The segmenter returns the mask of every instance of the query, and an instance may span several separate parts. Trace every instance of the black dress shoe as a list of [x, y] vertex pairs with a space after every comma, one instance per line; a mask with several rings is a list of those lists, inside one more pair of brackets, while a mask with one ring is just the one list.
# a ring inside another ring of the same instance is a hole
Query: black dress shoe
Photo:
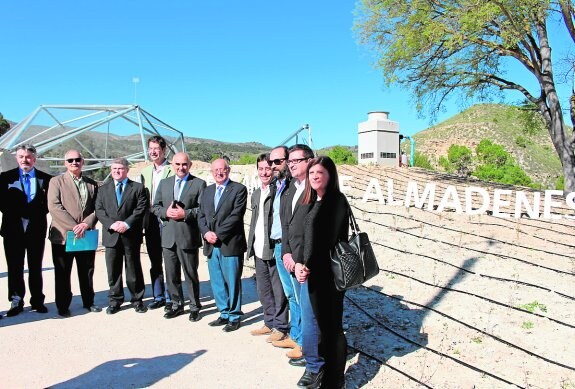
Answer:
[[12, 317], [17, 315], [22, 312], [23, 312], [23, 303], [21, 300], [20, 303], [17, 305], [13, 305], [9, 311], [8, 309], [6, 316], [8, 317]]
[[219, 317], [219, 318], [209, 323], [208, 324], [208, 325], [213, 327], [216, 326], [220, 326], [227, 325], [228, 323], [228, 319], [225, 319], [221, 317]]
[[240, 320], [235, 320], [237, 321], [229, 321], [227, 325], [222, 329], [225, 332], [230, 332], [235, 331], [240, 328]]
[[139, 302], [134, 302], [132, 305], [136, 313], [143, 313], [147, 312], [148, 308], [146, 307], [142, 301], [137, 301]]
[[318, 373], [313, 373], [307, 370], [305, 371], [303, 375], [298, 382], [297, 386], [301, 388], [312, 389], [317, 389], [321, 387], [324, 371], [322, 368]]
[[39, 313], [47, 313], [48, 311], [47, 307], [43, 304], [38, 304], [40, 305], [35, 305], [30, 308], [33, 310], [34, 310]]
[[306, 361], [304, 357], [299, 357], [301, 358], [291, 358], [288, 363], [293, 366], [300, 367], [305, 367], [306, 365]]
[[173, 303], [171, 302], [165, 302], [164, 311], [165, 312], [169, 312], [172, 308]]
[[149, 304], [148, 303], [148, 308], [152, 310], [154, 310], [166, 305], [165, 300], [154, 300], [154, 301]]
[[106, 310], [106, 312], [108, 315], [112, 315], [115, 314], [120, 311], [120, 307], [118, 306], [108, 306]]
[[173, 305], [171, 309], [167, 312], [164, 314], [164, 318], [169, 319], [175, 318], [176, 317], [184, 313], [184, 307], [182, 306]]
[[189, 321], [196, 322], [200, 320], [200, 316], [199, 311], [191, 311], [189, 317]]
[[102, 311], [102, 308], [94, 304], [92, 305], [87, 307], [83, 307], [90, 312], [97, 313]]
[[58, 309], [58, 315], [62, 317], [70, 317], [71, 315], [71, 313], [69, 309]]

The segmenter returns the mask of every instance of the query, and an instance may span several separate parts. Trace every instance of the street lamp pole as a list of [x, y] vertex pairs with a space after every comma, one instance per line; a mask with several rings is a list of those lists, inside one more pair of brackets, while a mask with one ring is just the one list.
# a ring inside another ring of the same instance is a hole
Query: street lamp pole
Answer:
[[137, 85], [140, 81], [139, 77], [134, 77], [133, 76], [132, 81], [134, 85], [134, 105], [137, 105]]

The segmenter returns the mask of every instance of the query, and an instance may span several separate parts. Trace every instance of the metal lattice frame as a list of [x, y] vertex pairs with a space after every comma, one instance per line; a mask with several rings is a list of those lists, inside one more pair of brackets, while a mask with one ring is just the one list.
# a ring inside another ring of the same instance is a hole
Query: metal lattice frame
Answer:
[[295, 144], [300, 143], [299, 141], [300, 137], [300, 133], [303, 131], [307, 131], [307, 139], [305, 138], [300, 138], [303, 140], [300, 142], [307, 144], [313, 151], [313, 145], [310, 126], [307, 123], [293, 133], [286, 139], [282, 142], [279, 144], [284, 145], [285, 145], [291, 140], [295, 138]]
[[[34, 144], [40, 156], [44, 153], [58, 145], [70, 140], [74, 140], [86, 155], [86, 165], [84, 170], [95, 170], [106, 166], [115, 158], [110, 158], [108, 154], [108, 141], [110, 134], [110, 126], [116, 124], [131, 129], [137, 128], [143, 151], [124, 156], [130, 163], [148, 161], [146, 136], [160, 135], [166, 138], [170, 152], [185, 151], [185, 146], [183, 133], [154, 116], [137, 105], [42, 105], [0, 138], [0, 148], [13, 152], [18, 145], [26, 143]], [[102, 131], [104, 128], [106, 135], [106, 143], [104, 155], [97, 155], [76, 137], [88, 131]], [[37, 159], [50, 161], [61, 160], [61, 158], [40, 157]], [[50, 121], [54, 123], [46, 127], [47, 123], [39, 120]]]

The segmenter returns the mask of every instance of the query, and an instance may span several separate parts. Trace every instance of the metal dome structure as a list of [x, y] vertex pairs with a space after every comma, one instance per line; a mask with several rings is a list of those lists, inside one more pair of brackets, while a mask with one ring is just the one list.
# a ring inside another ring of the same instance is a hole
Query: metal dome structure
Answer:
[[[0, 138], [0, 148], [13, 153], [18, 145], [26, 143], [33, 144], [38, 150], [39, 160], [60, 162], [52, 168], [60, 167], [63, 155], [50, 156], [50, 151], [63, 144], [77, 149], [84, 154], [86, 164], [83, 170], [94, 170], [107, 166], [114, 158], [124, 157], [132, 163], [147, 161], [147, 137], [154, 135], [162, 135], [168, 143], [169, 154], [185, 150], [183, 133], [136, 105], [42, 105]], [[110, 144], [115, 140], [122, 143], [116, 144], [114, 154], [110, 154]], [[85, 137], [85, 132], [92, 132], [95, 139]]]

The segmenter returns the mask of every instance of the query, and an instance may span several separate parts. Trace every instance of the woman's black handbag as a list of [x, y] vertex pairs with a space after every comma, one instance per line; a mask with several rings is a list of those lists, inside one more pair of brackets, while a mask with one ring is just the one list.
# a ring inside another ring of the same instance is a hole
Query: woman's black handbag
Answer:
[[333, 273], [336, 289], [342, 291], [359, 286], [379, 273], [379, 267], [369, 239], [367, 233], [361, 232], [351, 209], [348, 203], [350, 225], [352, 232], [348, 241], [338, 241], [330, 253], [331, 261], [331, 268]]

